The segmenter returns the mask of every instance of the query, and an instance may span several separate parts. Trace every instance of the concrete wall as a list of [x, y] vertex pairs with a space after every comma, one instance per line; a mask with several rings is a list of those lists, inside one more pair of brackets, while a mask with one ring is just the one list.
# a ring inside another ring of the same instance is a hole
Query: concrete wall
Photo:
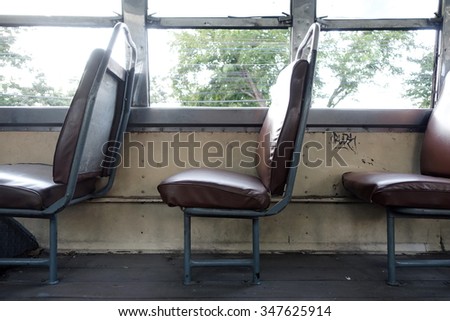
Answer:
[[[156, 186], [164, 178], [187, 167], [210, 165], [248, 173], [256, 172], [249, 162], [256, 133], [202, 132], [191, 133], [147, 132], [127, 134], [121, 165], [113, 188], [107, 197], [71, 207], [59, 215], [59, 247], [61, 251], [93, 251], [158, 252], [181, 251], [183, 230], [181, 210], [177, 208], [170, 208], [160, 201]], [[422, 135], [418, 133], [374, 132], [360, 132], [354, 133], [313, 132], [307, 133], [302, 163], [298, 170], [293, 202], [279, 215], [263, 219], [261, 223], [261, 251], [385, 252], [386, 245], [384, 208], [358, 202], [349, 196], [341, 185], [340, 178], [343, 172], [353, 170], [381, 170], [413, 172], [418, 170], [418, 157]], [[193, 248], [210, 252], [216, 250], [233, 252], [250, 250], [250, 222], [243, 220], [198, 219], [193, 218]], [[29, 162], [51, 163], [58, 133], [46, 132], [0, 132], [0, 163]], [[437, 251], [450, 246], [450, 223], [444, 220], [398, 220], [397, 238], [400, 251], [412, 252]], [[43, 248], [47, 245], [47, 224], [40, 220], [21, 219], [22, 223], [34, 233]], [[240, 149], [247, 154], [242, 156]]]

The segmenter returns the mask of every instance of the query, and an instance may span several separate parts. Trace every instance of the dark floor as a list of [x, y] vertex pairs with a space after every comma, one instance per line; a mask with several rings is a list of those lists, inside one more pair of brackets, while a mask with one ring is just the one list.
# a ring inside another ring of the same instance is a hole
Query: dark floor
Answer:
[[182, 282], [182, 256], [175, 254], [78, 254], [62, 255], [59, 260], [59, 271], [60, 283], [56, 285], [47, 285], [44, 281], [47, 277], [46, 268], [34, 267], [9, 268], [0, 272], [0, 300], [7, 300], [249, 300], [450, 300], [450, 268], [400, 268], [397, 273], [402, 285], [397, 287], [387, 286], [385, 280], [387, 275], [385, 265], [386, 257], [382, 255], [338, 255], [298, 254], [284, 254], [262, 255], [261, 259], [262, 281], [260, 285], [249, 284], [250, 275], [249, 270], [242, 268], [225, 269], [211, 268], [197, 268], [193, 270], [194, 285], [184, 286]]

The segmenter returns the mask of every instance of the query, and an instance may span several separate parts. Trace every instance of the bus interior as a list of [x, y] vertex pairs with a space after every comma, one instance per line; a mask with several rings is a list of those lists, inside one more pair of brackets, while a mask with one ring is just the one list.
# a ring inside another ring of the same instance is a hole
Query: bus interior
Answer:
[[210, 299], [450, 300], [450, 169], [450, 88], [445, 83], [450, 64], [450, 0], [248, 0], [244, 1], [162, 0], [43, 1], [19, 0], [3, 5], [0, 15], [1, 46], [0, 145], [0, 274], [1, 299]]

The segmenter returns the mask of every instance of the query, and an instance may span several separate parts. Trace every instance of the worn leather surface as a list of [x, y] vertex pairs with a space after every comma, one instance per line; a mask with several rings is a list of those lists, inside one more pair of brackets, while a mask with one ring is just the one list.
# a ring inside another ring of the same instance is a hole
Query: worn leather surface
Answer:
[[397, 173], [385, 172], [348, 172], [343, 174], [342, 178], [344, 187], [350, 191], [359, 198], [365, 201], [386, 206], [412, 207], [423, 208], [437, 208], [441, 209], [450, 208], [450, 179], [441, 177], [436, 177], [418, 174]]
[[450, 83], [444, 84], [444, 86], [438, 100], [435, 106], [429, 120], [422, 145], [420, 162], [422, 174], [450, 178]]
[[[43, 164], [15, 164], [11, 165], [0, 165], [0, 208], [23, 209], [30, 209], [41, 210], [46, 208], [64, 195], [67, 186], [63, 184], [53, 182], [52, 170], [52, 166]], [[78, 182], [75, 196], [80, 197], [92, 193], [95, 189], [95, 179], [89, 179]]]
[[87, 63], [79, 85], [73, 99], [59, 136], [54, 156], [53, 166], [54, 180], [59, 183], [66, 184], [68, 183], [69, 176], [71, 165], [73, 161], [75, 153], [75, 147], [78, 141], [80, 129], [82, 125], [83, 118], [86, 110], [89, 93], [99, 68], [100, 64], [105, 52], [103, 49], [95, 49], [92, 53]]
[[257, 164], [258, 175], [263, 183], [272, 195], [279, 195], [283, 194], [291, 160], [300, 117], [302, 116], [301, 111], [304, 87], [308, 68], [308, 62], [304, 60], [300, 60], [287, 66], [280, 74], [275, 85], [271, 89], [272, 104], [269, 108], [258, 137], [259, 145], [257, 151], [258, 155]]
[[183, 171], [168, 178], [159, 184], [158, 189], [164, 202], [170, 206], [215, 208], [254, 209], [266, 209], [270, 203], [270, 196], [265, 187], [257, 177], [229, 171], [225, 170], [202, 168], [204, 169], [192, 169]]

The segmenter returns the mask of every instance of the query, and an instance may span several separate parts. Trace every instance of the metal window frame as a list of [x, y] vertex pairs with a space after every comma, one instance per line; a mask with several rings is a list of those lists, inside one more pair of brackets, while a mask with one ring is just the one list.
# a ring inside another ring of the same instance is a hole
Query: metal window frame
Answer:
[[[217, 18], [170, 18], [147, 16], [147, 0], [122, 0], [122, 15], [111, 17], [72, 17], [50, 16], [10, 16], [0, 15], [0, 26], [58, 26], [81, 27], [111, 27], [119, 21], [123, 21], [128, 25], [138, 50], [138, 58], [136, 66], [136, 89], [129, 129], [138, 131], [169, 130], [209, 130], [254, 131], [260, 126], [266, 112], [265, 108], [143, 108], [149, 106], [148, 42], [147, 29], [152, 28], [291, 28], [291, 52], [295, 52], [311, 24], [316, 20], [320, 22], [324, 32], [334, 30], [368, 30], [391, 29], [404, 30], [434, 29], [439, 31], [439, 44], [437, 74], [438, 87], [450, 66], [450, 53], [445, 49], [450, 47], [450, 0], [440, 0], [440, 13], [433, 19], [359, 19], [355, 20], [323, 19], [316, 19], [316, 0], [291, 0], [291, 15], [275, 17]], [[311, 109], [308, 125], [310, 130], [317, 130], [334, 128], [340, 130], [377, 130], [381, 128], [403, 130], [422, 130], [431, 111], [412, 109], [395, 110], [389, 109]], [[0, 107], [0, 131], [13, 130], [57, 130], [62, 123], [67, 107], [44, 107]]]
[[[133, 132], [190, 131], [213, 131], [258, 132], [268, 108], [147, 108], [133, 107], [130, 116], [128, 130]], [[310, 110], [308, 121], [308, 131], [378, 131], [382, 130], [395, 131], [424, 131], [432, 109], [350, 109], [343, 108], [339, 109], [316, 108]], [[69, 107], [0, 107], [0, 131], [59, 131]]]

